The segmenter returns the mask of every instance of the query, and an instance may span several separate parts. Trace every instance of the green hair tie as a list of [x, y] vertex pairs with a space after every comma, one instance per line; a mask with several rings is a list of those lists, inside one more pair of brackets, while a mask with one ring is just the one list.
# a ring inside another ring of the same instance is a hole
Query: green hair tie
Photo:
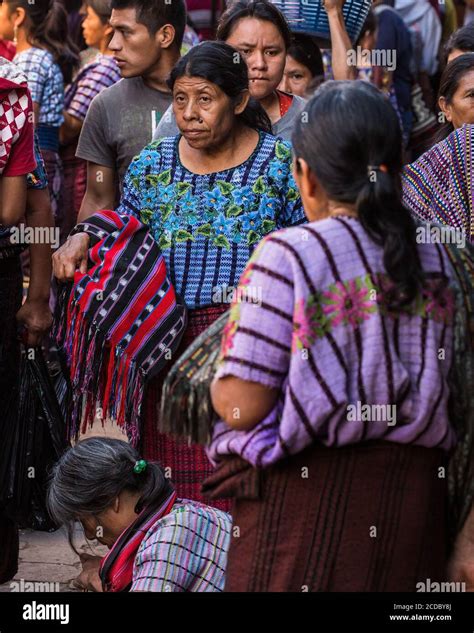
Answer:
[[140, 474], [146, 470], [148, 464], [147, 461], [142, 459], [136, 462], [133, 470], [135, 474]]

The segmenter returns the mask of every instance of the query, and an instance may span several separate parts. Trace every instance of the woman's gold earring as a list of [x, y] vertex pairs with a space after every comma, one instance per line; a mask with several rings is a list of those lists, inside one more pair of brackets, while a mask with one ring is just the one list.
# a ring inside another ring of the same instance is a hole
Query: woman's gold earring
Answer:
[[15, 45], [16, 46], [18, 42], [18, 27], [16, 24], [14, 27], [14, 33], [13, 42]]

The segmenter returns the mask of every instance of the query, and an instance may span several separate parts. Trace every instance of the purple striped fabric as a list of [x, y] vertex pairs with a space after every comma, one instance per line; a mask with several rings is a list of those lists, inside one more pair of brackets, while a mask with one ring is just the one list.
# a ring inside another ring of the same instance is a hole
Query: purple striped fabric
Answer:
[[426, 222], [435, 222], [461, 229], [470, 241], [474, 241], [474, 190], [472, 185], [474, 165], [474, 125], [465, 125], [452, 133], [447, 138], [424, 153], [417, 161], [405, 167], [403, 175], [403, 202], [417, 217]]
[[94, 60], [81, 69], [75, 79], [68, 87], [65, 94], [65, 109], [71, 115], [81, 120], [85, 119], [87, 112], [92, 101], [102, 90], [116, 83], [121, 79], [120, 71], [114, 59], [108, 55], [99, 54]]
[[[415, 305], [399, 314], [392, 313], [385, 299], [391, 284], [384, 271], [382, 250], [372, 242], [356, 219], [331, 218], [326, 220], [277, 232], [264, 240], [251, 260], [242, 278], [222, 343], [223, 360], [218, 370], [218, 377], [232, 375], [280, 390], [280, 397], [275, 409], [250, 432], [232, 431], [223, 421], [216, 423], [208, 455], [216, 463], [222, 455], [237, 454], [255, 466], [264, 466], [301, 451], [313, 442], [320, 442], [327, 446], [341, 446], [376, 439], [450, 450], [456, 439], [448, 420], [448, 373], [452, 363], [454, 295], [450, 281], [451, 269], [445, 254], [437, 244], [418, 245], [423, 269], [433, 274]], [[436, 292], [439, 275], [449, 282], [438, 296]]]
[[132, 591], [161, 592], [223, 592], [225, 577], [225, 573], [232, 523], [230, 515], [214, 508], [189, 500], [177, 500], [170, 513], [156, 522], [146, 535], [138, 551], [134, 564]]

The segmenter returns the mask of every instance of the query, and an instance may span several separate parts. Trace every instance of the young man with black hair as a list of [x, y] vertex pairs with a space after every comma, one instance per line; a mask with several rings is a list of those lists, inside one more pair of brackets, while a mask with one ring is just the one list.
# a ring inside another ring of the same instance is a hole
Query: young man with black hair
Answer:
[[93, 100], [84, 123], [76, 155], [88, 162], [87, 189], [79, 216], [79, 221], [84, 220], [100, 209], [115, 208], [117, 200], [118, 188], [132, 159], [152, 140], [153, 134], [163, 114], [171, 103], [172, 97], [166, 83], [168, 75], [180, 56], [180, 48], [186, 24], [186, 10], [184, 0], [112, 0], [112, 14], [110, 22], [114, 29], [114, 35], [109, 46], [120, 69], [123, 79], [100, 94]]

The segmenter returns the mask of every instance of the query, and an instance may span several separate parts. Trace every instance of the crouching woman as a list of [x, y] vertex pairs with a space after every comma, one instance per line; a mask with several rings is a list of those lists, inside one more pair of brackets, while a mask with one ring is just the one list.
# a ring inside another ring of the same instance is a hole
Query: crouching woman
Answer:
[[226, 561], [231, 529], [231, 517], [224, 512], [193, 501], [178, 499], [171, 483], [158, 464], [141, 460], [137, 452], [124, 441], [106, 438], [91, 438], [78, 443], [64, 454], [54, 469], [48, 491], [47, 501], [50, 514], [58, 524], [68, 526], [70, 543], [74, 550], [73, 539], [74, 521], [80, 521], [87, 539], [96, 539], [110, 549], [109, 553], [95, 565], [89, 561], [89, 588], [110, 592], [142, 591], [195, 592], [221, 592], [224, 586]]

